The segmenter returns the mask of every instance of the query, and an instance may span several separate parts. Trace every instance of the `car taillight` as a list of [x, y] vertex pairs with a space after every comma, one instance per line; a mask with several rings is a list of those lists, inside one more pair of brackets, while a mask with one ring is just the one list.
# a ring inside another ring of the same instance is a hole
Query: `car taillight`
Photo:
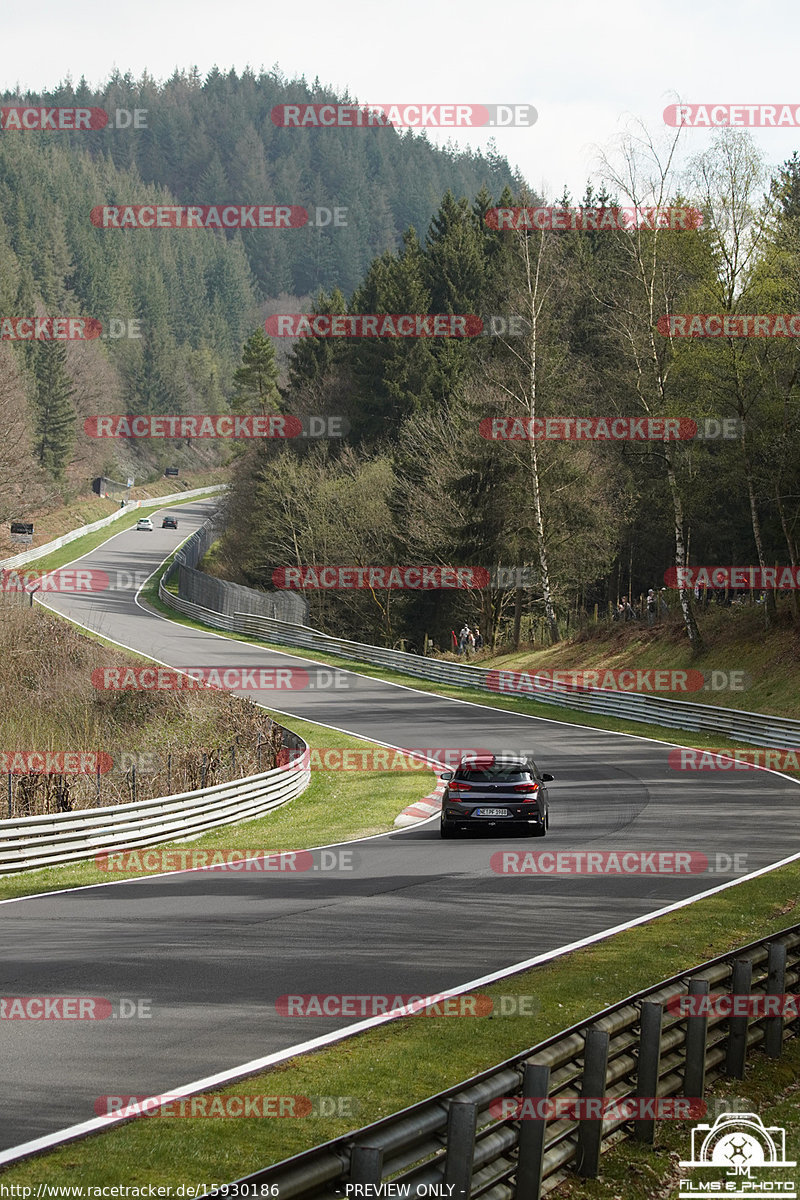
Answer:
[[525, 793], [527, 798], [526, 802], [534, 800], [539, 789], [539, 785], [534, 783], [523, 784], [515, 785], [513, 789], [515, 793]]
[[450, 781], [448, 784], [448, 791], [452, 792], [465, 791], [470, 791], [472, 788], [472, 784], [455, 781]]

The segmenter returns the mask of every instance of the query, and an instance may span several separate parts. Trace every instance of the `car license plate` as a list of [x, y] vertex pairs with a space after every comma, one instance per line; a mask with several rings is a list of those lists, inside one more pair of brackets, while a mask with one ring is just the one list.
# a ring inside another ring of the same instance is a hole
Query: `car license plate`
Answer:
[[510, 815], [507, 810], [503, 808], [490, 807], [488, 808], [482, 808], [475, 810], [473, 815], [477, 817], [506, 817]]

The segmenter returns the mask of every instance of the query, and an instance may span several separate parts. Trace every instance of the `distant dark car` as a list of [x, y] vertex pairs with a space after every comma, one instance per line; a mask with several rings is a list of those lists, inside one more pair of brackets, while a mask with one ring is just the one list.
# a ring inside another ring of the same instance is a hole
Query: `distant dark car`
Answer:
[[164, 516], [161, 528], [178, 529], [178, 522], [176, 518], [171, 516]]
[[552, 774], [541, 772], [532, 758], [524, 755], [473, 755], [462, 758], [455, 770], [442, 773], [440, 777], [447, 782], [442, 799], [440, 833], [442, 838], [453, 837], [459, 829], [485, 827], [497, 832], [498, 826], [512, 831], [524, 831], [536, 836], [544, 836], [549, 826], [549, 808], [546, 784], [554, 779]]

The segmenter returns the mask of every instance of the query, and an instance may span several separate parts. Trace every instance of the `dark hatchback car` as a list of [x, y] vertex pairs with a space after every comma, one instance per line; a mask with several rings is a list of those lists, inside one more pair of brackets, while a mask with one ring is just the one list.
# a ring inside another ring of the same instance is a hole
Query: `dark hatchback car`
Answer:
[[176, 518], [171, 516], [165, 516], [162, 521], [162, 528], [177, 529], [178, 527], [178, 522]]
[[442, 838], [453, 837], [459, 829], [486, 827], [496, 833], [500, 826], [513, 831], [526, 831], [535, 836], [545, 836], [549, 823], [549, 808], [546, 784], [554, 779], [553, 775], [541, 772], [531, 757], [524, 755], [482, 755], [464, 757], [454, 771], [444, 772], [439, 776], [447, 782], [442, 799], [440, 833]]

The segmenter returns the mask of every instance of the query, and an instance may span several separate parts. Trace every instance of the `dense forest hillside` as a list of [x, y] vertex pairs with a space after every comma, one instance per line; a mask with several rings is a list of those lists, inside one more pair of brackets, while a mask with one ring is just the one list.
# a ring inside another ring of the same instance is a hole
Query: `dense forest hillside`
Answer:
[[[351, 98], [302, 79], [287, 80], [278, 72], [221, 72], [215, 69], [204, 80], [195, 72], [180, 72], [164, 83], [114, 73], [100, 90], [92, 91], [83, 80], [75, 87], [64, 83], [49, 94], [2, 95], [2, 103], [101, 108], [110, 118], [105, 128], [56, 132], [57, 144], [133, 175], [99, 177], [96, 203], [144, 200], [137, 178], [184, 204], [290, 204], [308, 209], [345, 207], [347, 225], [299, 229], [290, 236], [268, 236], [250, 230], [240, 238], [260, 298], [286, 292], [300, 295], [335, 286], [350, 294], [375, 256], [394, 248], [409, 225], [424, 231], [446, 190], [469, 196], [485, 186], [498, 195], [506, 185], [521, 185], [504, 158], [453, 148], [438, 149], [421, 133], [390, 128], [279, 128], [270, 118], [273, 107], [290, 103], [345, 103]], [[115, 128], [117, 109], [124, 113], [119, 119], [124, 128]]]
[[[501, 158], [433, 147], [424, 136], [386, 129], [313, 131], [279, 129], [269, 118], [273, 105], [299, 99], [348, 99], [279, 75], [214, 71], [204, 81], [195, 73], [177, 74], [166, 83], [115, 75], [98, 91], [66, 82], [45, 95], [4, 93], [0, 145], [0, 322], [0, 459], [0, 519], [24, 518], [26, 510], [84, 490], [94, 475], [153, 477], [168, 462], [203, 468], [232, 452], [225, 443], [103, 442], [84, 437], [83, 421], [97, 412], [168, 413], [228, 412], [245, 340], [269, 312], [307, 308], [317, 288], [337, 288], [349, 296], [376, 255], [395, 250], [410, 223], [425, 231], [448, 187], [461, 194], [514, 181], [509, 165]], [[111, 205], [229, 204], [266, 206], [287, 205], [340, 212], [341, 221], [295, 229], [109, 229], [92, 224], [92, 210]], [[102, 129], [15, 129], [9, 111], [20, 107], [101, 109], [108, 119]], [[59, 341], [20, 337], [15, 321], [38, 317], [76, 317], [101, 323], [103, 337]], [[278, 363], [285, 363], [288, 350], [279, 346]]]

